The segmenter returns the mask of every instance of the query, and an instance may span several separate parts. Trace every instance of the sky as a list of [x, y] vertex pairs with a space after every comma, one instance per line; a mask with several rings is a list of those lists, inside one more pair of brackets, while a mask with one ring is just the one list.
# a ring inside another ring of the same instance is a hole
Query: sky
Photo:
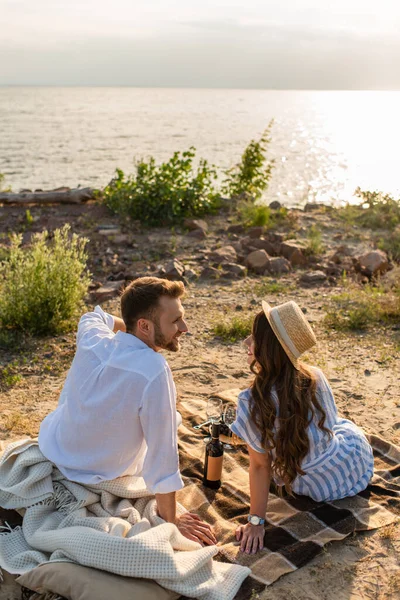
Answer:
[[400, 89], [400, 0], [97, 0], [0, 0], [0, 85], [50, 85], [221, 88], [280, 89]]

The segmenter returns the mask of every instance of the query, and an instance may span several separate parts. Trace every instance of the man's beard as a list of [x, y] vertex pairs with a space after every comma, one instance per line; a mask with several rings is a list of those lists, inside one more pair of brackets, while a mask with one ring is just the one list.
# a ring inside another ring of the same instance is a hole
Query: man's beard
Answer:
[[157, 321], [153, 321], [154, 327], [154, 344], [156, 347], [175, 352], [179, 351], [179, 340], [176, 338], [174, 338], [168, 342], [166, 338], [163, 334], [160, 326]]

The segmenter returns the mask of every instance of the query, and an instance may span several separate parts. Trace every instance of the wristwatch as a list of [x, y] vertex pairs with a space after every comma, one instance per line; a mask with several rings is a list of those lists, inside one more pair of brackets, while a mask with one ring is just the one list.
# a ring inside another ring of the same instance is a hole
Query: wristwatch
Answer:
[[265, 519], [263, 519], [260, 517], [256, 515], [248, 515], [248, 519], [247, 517], [248, 522], [255, 526], [258, 525], [262, 525], [265, 523]]

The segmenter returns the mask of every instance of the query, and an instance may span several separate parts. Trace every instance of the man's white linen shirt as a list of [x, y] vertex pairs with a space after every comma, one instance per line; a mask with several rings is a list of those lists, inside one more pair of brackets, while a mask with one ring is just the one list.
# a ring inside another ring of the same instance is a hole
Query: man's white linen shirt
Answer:
[[177, 442], [176, 390], [170, 369], [165, 358], [132, 334], [121, 332], [113, 333], [114, 318], [97, 306], [94, 311], [84, 314], [78, 326], [76, 353], [60, 396], [58, 407], [44, 419], [40, 427], [39, 446], [45, 457], [56, 465], [69, 480], [85, 484], [94, 484], [126, 475], [142, 476], [150, 493], [167, 493], [179, 490], [184, 485], [180, 475]]

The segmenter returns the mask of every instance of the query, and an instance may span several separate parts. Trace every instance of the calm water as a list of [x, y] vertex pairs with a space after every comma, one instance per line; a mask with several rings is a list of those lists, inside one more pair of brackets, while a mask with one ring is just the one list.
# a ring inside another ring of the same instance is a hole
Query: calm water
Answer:
[[356, 186], [400, 195], [400, 119], [399, 114], [400, 92], [324, 92], [103, 88], [0, 88], [0, 170], [14, 190], [22, 188], [51, 188], [63, 185], [102, 186], [110, 180], [116, 167], [131, 172], [134, 159], [153, 155], [159, 160], [167, 159], [173, 151], [195, 146], [199, 155], [224, 168], [236, 163], [247, 143], [262, 132], [271, 118], [275, 119], [270, 155], [276, 159], [276, 167], [266, 200], [277, 199], [288, 205], [313, 201], [350, 200]]

